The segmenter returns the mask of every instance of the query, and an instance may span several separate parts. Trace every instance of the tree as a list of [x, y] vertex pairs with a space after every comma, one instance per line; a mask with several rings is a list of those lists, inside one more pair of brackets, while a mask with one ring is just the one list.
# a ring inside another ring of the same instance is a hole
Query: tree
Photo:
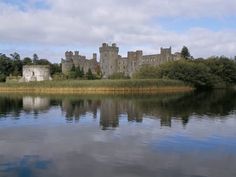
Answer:
[[14, 69], [12, 65], [12, 60], [4, 54], [0, 54], [0, 74], [2, 74], [2, 77], [5, 76], [11, 75], [10, 74], [13, 70]]
[[62, 72], [61, 68], [61, 64], [54, 63], [50, 65], [51, 76], [52, 75], [57, 74], [61, 74]]
[[187, 47], [185, 46], [184, 45], [181, 51], [181, 55], [185, 60], [186, 58], [186, 60], [191, 58], [190, 52], [189, 51]]
[[35, 63], [33, 64], [40, 65], [51, 65], [51, 63], [46, 59], [40, 59], [32, 61]]
[[90, 68], [89, 68], [87, 73], [86, 74], [88, 80], [93, 80], [94, 78], [94, 77]]
[[37, 64], [37, 62], [39, 59], [38, 55], [35, 53], [33, 55], [33, 63], [36, 64]]
[[17, 53], [15, 52], [12, 54], [9, 55], [11, 56], [13, 60], [20, 60], [20, 55]]
[[83, 78], [81, 77], [83, 77], [82, 74], [80, 67], [81, 66], [79, 66], [75, 68], [76, 73], [77, 77]]
[[24, 66], [25, 65], [31, 65], [33, 62], [31, 58], [27, 57], [25, 57], [22, 62]]
[[85, 77], [84, 76], [84, 68], [82, 66], [81, 71], [81, 78]]
[[19, 54], [15, 52], [15, 53], [9, 55], [12, 57], [12, 63], [13, 73], [11, 73], [15, 76], [18, 76], [22, 74], [22, 70], [23, 64], [21, 60], [20, 61], [20, 56]]
[[68, 74], [69, 79], [76, 79], [78, 77], [76, 72], [76, 68], [74, 64], [73, 64], [71, 69], [69, 73]]

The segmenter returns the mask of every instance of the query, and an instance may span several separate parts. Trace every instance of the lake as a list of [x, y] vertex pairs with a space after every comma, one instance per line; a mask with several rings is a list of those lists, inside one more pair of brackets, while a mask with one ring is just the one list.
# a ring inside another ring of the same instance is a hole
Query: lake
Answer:
[[210, 92], [198, 92], [175, 94], [143, 95], [39, 95], [4, 94], [0, 94], [0, 177], [7, 177], [126, 177], [236, 177], [236, 91], [230, 90], [219, 90]]

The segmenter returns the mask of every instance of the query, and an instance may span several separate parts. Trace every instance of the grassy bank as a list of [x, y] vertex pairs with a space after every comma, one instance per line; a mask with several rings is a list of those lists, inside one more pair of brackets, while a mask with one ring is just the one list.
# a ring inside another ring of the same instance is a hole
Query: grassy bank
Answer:
[[190, 91], [193, 89], [189, 86], [187, 86], [181, 81], [157, 79], [148, 80], [136, 79], [138, 80], [132, 79], [134, 80], [76, 80], [54, 81], [37, 82], [23, 83], [4, 83], [0, 84], [0, 92], [10, 92], [33, 93], [53, 93], [57, 94], [70, 93], [116, 93], [146, 93], [169, 92], [181, 92]]

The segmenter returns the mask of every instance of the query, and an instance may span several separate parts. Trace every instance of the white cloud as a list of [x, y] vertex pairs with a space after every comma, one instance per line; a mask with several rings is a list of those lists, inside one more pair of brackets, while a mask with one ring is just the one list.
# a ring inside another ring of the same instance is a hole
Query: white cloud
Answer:
[[[173, 46], [174, 50], [179, 50], [183, 45], [187, 45], [194, 56], [199, 56], [222, 55], [232, 56], [236, 55], [236, 40], [234, 37], [236, 34], [236, 29], [229, 29], [214, 31], [209, 28], [190, 28], [182, 32], [177, 32], [173, 29], [169, 30], [165, 29], [157, 22], [153, 22], [153, 18], [164, 17], [168, 17], [173, 18], [177, 17], [193, 19], [200, 18], [209, 18], [222, 19], [226, 17], [236, 16], [236, 0], [230, 0], [169, 0], [164, 1], [160, 0], [105, 0], [101, 1], [95, 0], [89, 0], [85, 1], [77, 0], [28, 0], [23, 11], [15, 5], [6, 4], [0, 1], [0, 44], [5, 45], [12, 45], [21, 48], [22, 44], [26, 50], [28, 46], [34, 45], [41, 50], [47, 47], [48, 51], [43, 54], [44, 58], [57, 58], [65, 51], [59, 51], [53, 48], [61, 47], [63, 49], [67, 47], [76, 46], [81, 47], [81, 52], [87, 48], [96, 50], [102, 42], [117, 42], [120, 46], [126, 49], [134, 49], [143, 48], [148, 52], [152, 52], [157, 51], [160, 46]], [[38, 2], [48, 4], [49, 9], [40, 9], [34, 4]], [[32, 51], [32, 46], [29, 51], [22, 51], [21, 53], [26, 54]], [[58, 51], [57, 55], [53, 52]]]

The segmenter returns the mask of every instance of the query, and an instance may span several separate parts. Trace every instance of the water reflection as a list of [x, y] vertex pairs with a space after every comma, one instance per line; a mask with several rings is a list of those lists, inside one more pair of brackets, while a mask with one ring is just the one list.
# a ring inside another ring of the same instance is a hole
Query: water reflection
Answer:
[[24, 96], [23, 99], [23, 109], [26, 111], [41, 111], [48, 110], [50, 107], [50, 100], [49, 98], [41, 97], [36, 97]]
[[[37, 155], [27, 155], [23, 156], [23, 158], [15, 160], [17, 161], [5, 162], [1, 164], [0, 165], [0, 174], [6, 174], [3, 176], [7, 177], [8, 176], [28, 177], [35, 176], [35, 174], [40, 174], [42, 170], [46, 170], [48, 169], [51, 162], [50, 160], [43, 160]], [[6, 175], [7, 173], [7, 176]]]
[[208, 92], [196, 92], [185, 94], [176, 94], [148, 96], [119, 96], [115, 97], [109, 96], [105, 96], [101, 97], [97, 96], [67, 96], [59, 97], [31, 96], [14, 97], [12, 96], [0, 96], [0, 118], [9, 114], [14, 116], [17, 120], [23, 111], [26, 113], [31, 111], [34, 112], [37, 118], [38, 113], [48, 110], [54, 106], [60, 106], [63, 113], [65, 114], [65, 118], [67, 122], [79, 122], [81, 117], [86, 117], [86, 114], [92, 114], [94, 120], [95, 119], [99, 118], [101, 129], [105, 130], [111, 128], [115, 128], [119, 126], [119, 122], [122, 117], [126, 117], [127, 121], [142, 122], [144, 118], [159, 119], [161, 126], [167, 126], [171, 127], [172, 119], [181, 120], [183, 125], [187, 125], [192, 115], [199, 118], [205, 115], [213, 119], [224, 119], [226, 115], [232, 114], [232, 111], [236, 111], [236, 92], [231, 90], [218, 90], [220, 91]]
[[[213, 92], [197, 92], [185, 94], [176, 94], [128, 96], [92, 96], [70, 95], [62, 96], [30, 95], [0, 95], [0, 176], [7, 177], [36, 177], [40, 176], [61, 177], [75, 177], [79, 176], [88, 177], [107, 177], [114, 176], [125, 177], [129, 176], [142, 177], [170, 177], [174, 176], [178, 177], [235, 177], [236, 151], [236, 128], [236, 95], [235, 91], [221, 90]], [[111, 129], [115, 131], [102, 131]]]

